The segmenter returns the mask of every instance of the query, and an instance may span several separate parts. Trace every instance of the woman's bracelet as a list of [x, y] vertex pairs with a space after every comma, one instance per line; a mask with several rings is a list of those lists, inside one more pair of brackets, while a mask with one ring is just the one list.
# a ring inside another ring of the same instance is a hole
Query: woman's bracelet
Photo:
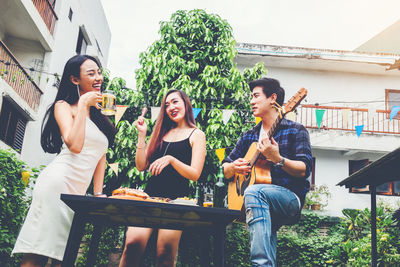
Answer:
[[142, 149], [146, 147], [146, 144], [145, 144], [141, 146], [138, 144], [136, 144], [136, 148], [138, 149]]
[[98, 196], [103, 195], [103, 192], [94, 192], [93, 194], [94, 196]]

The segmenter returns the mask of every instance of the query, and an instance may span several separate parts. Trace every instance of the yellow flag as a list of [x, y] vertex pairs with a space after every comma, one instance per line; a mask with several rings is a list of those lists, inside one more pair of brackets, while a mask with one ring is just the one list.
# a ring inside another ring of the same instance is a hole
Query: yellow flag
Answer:
[[129, 106], [123, 105], [118, 105], [116, 106], [115, 121], [115, 125], [117, 125], [119, 121], [125, 112], [128, 107]]
[[29, 181], [30, 173], [29, 171], [22, 171], [21, 173], [22, 179], [25, 185], [26, 186], [27, 186]]
[[220, 161], [221, 163], [224, 158], [225, 152], [225, 148], [219, 148], [221, 149], [216, 149], [215, 151]]
[[118, 167], [119, 163], [113, 163], [109, 164], [110, 167], [114, 172], [118, 177]]
[[256, 124], [258, 124], [261, 120], [261, 118], [259, 117], [255, 117], [256, 119]]

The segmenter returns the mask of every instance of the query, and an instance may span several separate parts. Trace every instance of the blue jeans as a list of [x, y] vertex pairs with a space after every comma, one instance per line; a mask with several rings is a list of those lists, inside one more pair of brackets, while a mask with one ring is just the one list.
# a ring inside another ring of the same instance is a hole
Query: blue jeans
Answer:
[[298, 200], [295, 194], [290, 190], [280, 186], [271, 184], [256, 184], [246, 188], [244, 195], [244, 200], [246, 211], [246, 221], [249, 227], [251, 248], [250, 249], [252, 266], [275, 266], [276, 256], [277, 236], [276, 232], [282, 225], [292, 223], [298, 219], [300, 214], [300, 209]]

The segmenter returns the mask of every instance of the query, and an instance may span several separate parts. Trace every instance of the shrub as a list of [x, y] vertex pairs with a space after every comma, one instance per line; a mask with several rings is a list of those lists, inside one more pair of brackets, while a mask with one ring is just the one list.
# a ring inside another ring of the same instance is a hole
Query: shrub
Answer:
[[0, 149], [0, 267], [17, 266], [21, 256], [10, 257], [10, 255], [30, 204], [31, 200], [30, 198], [25, 196], [25, 191], [26, 187], [22, 179], [21, 172], [24, 171], [30, 171], [31, 186], [38, 174], [39, 170], [34, 168], [30, 170], [25, 167], [25, 163], [17, 158], [13, 152]]

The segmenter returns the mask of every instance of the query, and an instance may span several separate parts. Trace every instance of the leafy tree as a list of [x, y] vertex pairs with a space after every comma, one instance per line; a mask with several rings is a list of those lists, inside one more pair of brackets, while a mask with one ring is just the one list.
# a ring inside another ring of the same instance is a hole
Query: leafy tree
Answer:
[[[214, 150], [220, 148], [232, 148], [243, 131], [253, 126], [253, 119], [250, 112], [248, 82], [259, 77], [267, 71], [261, 62], [251, 69], [245, 69], [242, 74], [234, 61], [237, 54], [231, 26], [217, 15], [207, 13], [203, 10], [181, 11], [174, 13], [169, 21], [160, 22], [160, 39], [156, 40], [146, 51], [140, 54], [140, 68], [136, 71], [137, 91], [120, 90], [124, 87], [119, 80], [112, 81], [110, 88], [117, 92], [117, 101], [130, 105], [130, 111], [118, 125], [118, 133], [114, 150], [108, 152], [108, 157], [120, 163], [120, 183], [136, 187], [145, 185], [148, 178], [134, 167], [134, 154], [137, 135], [133, 122], [138, 116], [143, 105], [154, 106], [159, 106], [163, 96], [172, 88], [184, 90], [191, 99], [193, 107], [203, 109], [196, 119], [197, 126], [206, 133], [207, 141], [207, 155], [203, 173], [200, 181], [207, 187], [213, 186], [216, 176], [219, 163]], [[227, 125], [222, 124], [222, 109], [232, 109], [236, 110]], [[149, 136], [153, 125], [149, 120]], [[111, 170], [108, 175], [112, 175]]]

